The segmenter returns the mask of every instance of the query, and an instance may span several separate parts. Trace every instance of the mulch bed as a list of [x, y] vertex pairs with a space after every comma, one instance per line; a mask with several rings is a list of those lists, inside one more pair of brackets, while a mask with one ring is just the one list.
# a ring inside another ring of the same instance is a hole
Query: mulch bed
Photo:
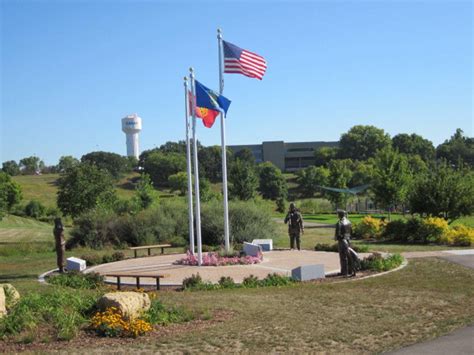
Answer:
[[56, 341], [51, 335], [53, 329], [42, 327], [35, 330], [35, 337], [38, 339], [44, 339], [49, 338], [54, 340], [47, 342], [34, 341], [30, 343], [18, 342], [18, 339], [25, 339], [25, 334], [21, 334], [13, 339], [9, 339], [5, 341], [0, 341], [0, 353], [15, 353], [24, 351], [33, 352], [43, 352], [67, 350], [71, 351], [75, 349], [93, 347], [104, 347], [130, 344], [138, 341], [145, 343], [151, 340], [155, 340], [160, 337], [180, 334], [191, 331], [202, 330], [226, 321], [233, 316], [233, 312], [226, 310], [219, 310], [214, 312], [213, 317], [209, 320], [201, 320], [199, 319], [184, 323], [165, 326], [156, 326], [153, 331], [137, 338], [115, 338], [101, 337], [90, 331], [82, 329], [74, 339], [67, 341]]

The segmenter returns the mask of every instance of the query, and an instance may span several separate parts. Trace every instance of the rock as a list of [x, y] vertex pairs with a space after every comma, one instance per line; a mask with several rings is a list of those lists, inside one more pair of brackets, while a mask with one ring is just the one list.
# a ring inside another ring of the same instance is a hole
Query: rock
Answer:
[[6, 300], [5, 293], [3, 288], [0, 288], [0, 318], [3, 318], [6, 314]]
[[271, 239], [254, 239], [252, 242], [252, 244], [256, 244], [260, 246], [261, 246], [262, 250], [265, 251], [272, 251], [273, 249], [273, 240]]
[[67, 262], [66, 269], [69, 271], [82, 271], [86, 269], [86, 262], [85, 260], [74, 257], [69, 257], [68, 259], [67, 257]]
[[20, 299], [20, 295], [16, 288], [10, 284], [0, 284], [0, 289], [1, 287], [4, 291], [6, 302], [6, 307], [7, 309], [11, 309], [19, 300]]
[[243, 250], [246, 255], [249, 256], [254, 256], [254, 257], [258, 256], [261, 251], [262, 251], [260, 246], [252, 243], [244, 242]]
[[112, 293], [108, 293], [102, 296], [99, 300], [97, 305], [100, 311], [104, 311], [110, 307], [116, 307], [122, 314], [124, 318], [131, 319], [137, 318], [137, 317], [150, 308], [151, 302], [148, 295], [146, 293], [132, 292], [114, 292]]
[[292, 278], [301, 281], [307, 281], [309, 280], [325, 278], [324, 265], [325, 264], [317, 264], [315, 265], [304, 265], [296, 268], [292, 270]]

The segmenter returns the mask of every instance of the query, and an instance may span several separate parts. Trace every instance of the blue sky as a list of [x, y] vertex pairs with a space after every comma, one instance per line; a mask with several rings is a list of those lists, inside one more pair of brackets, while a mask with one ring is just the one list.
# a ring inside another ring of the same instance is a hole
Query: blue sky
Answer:
[[[264, 56], [269, 64], [263, 82], [238, 75], [226, 75], [224, 93], [232, 102], [226, 122], [227, 144], [248, 144], [271, 140], [298, 141], [320, 140], [333, 141], [356, 124], [374, 125], [393, 135], [400, 133], [417, 133], [439, 145], [461, 127], [468, 136], [473, 136], [472, 1], [466, 1], [235, 1], [142, 1], [20, 1], [2, 0], [1, 5], [1, 97], [0, 162], [36, 155], [49, 164], [56, 164], [61, 155], [81, 156], [89, 151], [100, 150], [126, 154], [125, 136], [121, 131], [121, 117], [136, 112], [143, 118], [140, 150], [153, 148], [166, 142], [184, 139], [184, 98], [183, 77], [192, 65], [198, 78], [206, 86], [217, 89], [218, 80], [216, 27], [222, 27], [225, 40]], [[220, 144], [220, 126], [207, 129], [199, 123], [198, 137], [204, 145]]]

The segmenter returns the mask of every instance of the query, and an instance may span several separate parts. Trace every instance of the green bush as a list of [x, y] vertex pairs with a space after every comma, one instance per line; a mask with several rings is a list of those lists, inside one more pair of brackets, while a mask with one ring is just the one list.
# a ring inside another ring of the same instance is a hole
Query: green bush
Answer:
[[82, 327], [88, 323], [88, 319], [93, 310], [99, 294], [89, 294], [79, 293], [75, 290], [61, 289], [56, 289], [49, 293], [42, 293], [32, 292], [23, 296], [20, 300], [11, 310], [8, 315], [0, 319], [0, 337], [17, 334], [25, 330], [29, 330], [34, 335], [42, 333], [34, 331], [42, 324], [48, 324], [54, 327], [55, 335], [59, 340], [68, 340], [74, 337]]
[[219, 279], [218, 283], [221, 288], [235, 288], [236, 286], [235, 282], [234, 281], [231, 277], [227, 277], [223, 276]]
[[259, 286], [259, 280], [256, 276], [252, 275], [249, 276], [244, 278], [242, 284], [245, 288], [254, 288]]
[[275, 273], [271, 274], [269, 274], [260, 282], [260, 286], [266, 287], [271, 286], [286, 286], [295, 283], [296, 281], [290, 277], [279, 275]]
[[176, 307], [167, 307], [162, 304], [157, 298], [152, 299], [151, 305], [149, 310], [145, 312], [142, 318], [151, 324], [166, 325], [174, 323], [180, 323], [189, 321], [194, 319], [194, 315], [190, 312], [182, 308]]
[[26, 215], [26, 216], [37, 219], [44, 216], [46, 211], [46, 207], [38, 201], [36, 200], [31, 200], [25, 207], [24, 211]]
[[55, 275], [48, 278], [48, 282], [55, 285], [65, 286], [70, 287], [76, 289], [96, 289], [103, 286], [104, 278], [102, 275], [93, 272], [89, 273], [82, 273], [73, 271], [62, 274]]
[[361, 270], [371, 270], [381, 272], [390, 270], [395, 268], [399, 266], [403, 263], [403, 257], [399, 254], [392, 254], [385, 258], [379, 253], [374, 253], [369, 256], [361, 261]]
[[414, 217], [407, 220], [395, 220], [387, 223], [380, 237], [385, 241], [388, 241], [417, 244], [442, 243], [444, 234], [448, 233], [448, 227], [447, 222], [440, 218], [427, 218], [423, 219], [418, 217]]

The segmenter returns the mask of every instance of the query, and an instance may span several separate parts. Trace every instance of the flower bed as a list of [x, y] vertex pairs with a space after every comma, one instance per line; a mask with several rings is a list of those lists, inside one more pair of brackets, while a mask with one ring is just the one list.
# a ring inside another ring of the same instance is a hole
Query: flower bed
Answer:
[[[259, 255], [255, 257], [251, 256], [221, 256], [214, 252], [210, 252], [203, 255], [202, 260], [202, 266], [216, 266], [239, 265], [247, 265], [260, 263], [263, 259], [263, 256], [260, 252]], [[197, 255], [193, 255], [189, 250], [186, 257], [176, 261], [175, 264], [182, 265], [198, 266], [198, 259]]]

